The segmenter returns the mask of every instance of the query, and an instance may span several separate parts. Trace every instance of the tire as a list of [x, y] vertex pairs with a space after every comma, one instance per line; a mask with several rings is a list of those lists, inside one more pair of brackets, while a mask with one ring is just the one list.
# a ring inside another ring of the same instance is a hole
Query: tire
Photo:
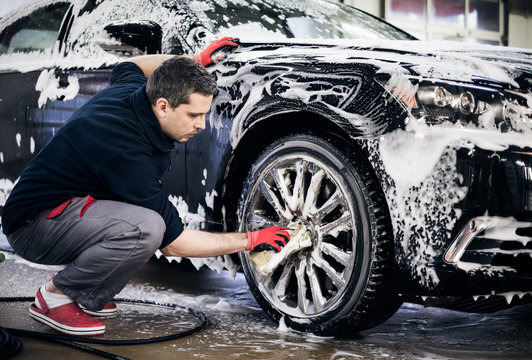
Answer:
[[310, 135], [291, 135], [272, 143], [255, 161], [244, 184], [239, 203], [240, 231], [250, 231], [273, 225], [284, 226], [302, 224], [312, 239], [312, 245], [290, 255], [271, 273], [264, 275], [250, 257], [250, 252], [244, 252], [240, 254], [244, 274], [251, 290], [262, 309], [277, 322], [283, 319], [286, 325], [293, 329], [325, 336], [338, 335], [356, 332], [376, 326], [395, 313], [401, 304], [392, 286], [393, 241], [391, 224], [386, 204], [380, 187], [367, 168], [361, 165], [338, 142]]

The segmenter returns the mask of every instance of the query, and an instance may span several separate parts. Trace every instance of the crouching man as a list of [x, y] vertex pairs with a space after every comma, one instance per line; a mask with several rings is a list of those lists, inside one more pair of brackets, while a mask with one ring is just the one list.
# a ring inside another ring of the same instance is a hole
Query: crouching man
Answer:
[[212, 63], [211, 55], [224, 47], [234, 48], [238, 46], [234, 39], [224, 38], [213, 43], [193, 57], [162, 55], [149, 55], [132, 58], [117, 65], [112, 72], [109, 87], [98, 93], [75, 113], [64, 126], [26, 167], [3, 208], [2, 223], [7, 239], [17, 254], [30, 261], [45, 264], [68, 264], [36, 292], [35, 302], [28, 308], [31, 317], [63, 333], [83, 336], [102, 335], [106, 325], [96, 317], [116, 316], [116, 305], [111, 301], [158, 248], [167, 256], [206, 257], [234, 253], [264, 245], [279, 250], [289, 238], [286, 229], [274, 227], [248, 233], [211, 233], [184, 229], [178, 214], [161, 185], [160, 178], [168, 167], [174, 142], [186, 142], [205, 128], [205, 116], [209, 110], [216, 87], [215, 78], [203, 67]]

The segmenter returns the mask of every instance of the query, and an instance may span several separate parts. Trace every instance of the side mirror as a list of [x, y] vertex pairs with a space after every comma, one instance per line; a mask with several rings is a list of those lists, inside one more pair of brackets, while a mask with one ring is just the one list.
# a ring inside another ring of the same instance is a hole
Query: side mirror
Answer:
[[104, 50], [110, 53], [126, 56], [134, 56], [146, 54], [154, 54], [161, 53], [162, 47], [162, 29], [160, 25], [152, 21], [144, 20], [146, 21], [124, 22], [114, 22], [105, 26], [100, 37], [96, 43]]

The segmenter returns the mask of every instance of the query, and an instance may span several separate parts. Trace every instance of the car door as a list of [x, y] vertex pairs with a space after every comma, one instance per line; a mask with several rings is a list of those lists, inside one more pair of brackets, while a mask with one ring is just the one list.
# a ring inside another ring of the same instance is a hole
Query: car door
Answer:
[[60, 1], [23, 11], [18, 11], [4, 20], [0, 26], [0, 192], [0, 210], [5, 202], [14, 183], [27, 163], [50, 138], [56, 129], [65, 118], [61, 116], [55, 117], [53, 121], [48, 117], [35, 113], [31, 108], [43, 108], [43, 103], [50, 92], [45, 86], [49, 73], [47, 69], [54, 61], [54, 57], [60, 50], [60, 40], [64, 35], [66, 25], [65, 20], [71, 12], [71, 5], [65, 1]]

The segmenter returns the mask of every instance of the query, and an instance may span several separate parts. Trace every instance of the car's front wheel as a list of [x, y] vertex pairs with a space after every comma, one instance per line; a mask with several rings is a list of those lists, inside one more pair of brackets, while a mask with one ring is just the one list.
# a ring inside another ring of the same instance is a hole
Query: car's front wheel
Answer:
[[294, 135], [280, 139], [268, 147], [253, 164], [246, 180], [239, 203], [240, 229], [249, 231], [272, 225], [286, 226], [301, 229], [312, 242], [300, 245], [271, 271], [264, 271], [250, 252], [241, 252], [243, 270], [251, 290], [260, 306], [276, 321], [283, 320], [290, 328], [322, 335], [334, 335], [366, 329], [377, 325], [393, 314], [400, 305], [390, 280], [393, 257], [392, 232], [387, 208], [380, 188], [367, 170], [337, 142], [310, 135]]

